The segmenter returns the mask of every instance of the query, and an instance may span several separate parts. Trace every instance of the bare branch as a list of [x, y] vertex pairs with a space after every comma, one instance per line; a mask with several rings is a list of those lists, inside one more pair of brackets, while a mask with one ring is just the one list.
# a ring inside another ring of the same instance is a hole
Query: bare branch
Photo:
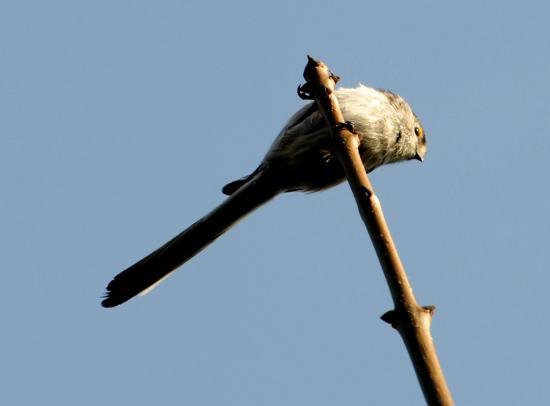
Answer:
[[358, 151], [359, 139], [349, 124], [344, 121], [334, 90], [338, 78], [332, 74], [325, 64], [308, 56], [308, 61], [304, 73], [306, 83], [298, 89], [299, 97], [316, 100], [318, 107], [332, 131], [335, 152], [343, 168], [357, 203], [360, 213], [369, 233], [381, 265], [391, 293], [395, 309], [384, 314], [381, 318], [392, 326], [400, 333], [412, 361], [425, 398], [428, 405], [437, 405], [448, 406], [454, 404], [436, 353], [430, 330], [430, 326], [435, 307], [431, 306], [422, 307], [417, 303], [383, 214], [380, 203], [373, 190]]

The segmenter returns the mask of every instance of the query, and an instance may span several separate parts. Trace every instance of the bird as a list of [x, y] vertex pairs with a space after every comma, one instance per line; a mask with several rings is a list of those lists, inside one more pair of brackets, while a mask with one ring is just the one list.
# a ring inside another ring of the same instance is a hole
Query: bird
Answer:
[[[345, 178], [344, 172], [332, 149], [331, 133], [315, 103], [310, 102], [297, 111], [284, 126], [259, 165], [251, 174], [229, 183], [223, 187], [222, 192], [229, 197], [218, 206], [159, 248], [117, 275], [108, 284], [101, 305], [107, 308], [115, 307], [138, 295], [146, 294], [187, 261], [205, 248], [245, 216], [281, 193], [294, 191], [317, 192], [341, 183]], [[408, 160], [424, 160], [427, 147], [424, 129], [419, 119], [405, 99], [393, 92], [360, 84], [352, 88], [337, 88], [335, 93], [344, 118], [359, 138], [359, 153], [368, 173], [383, 165]]]

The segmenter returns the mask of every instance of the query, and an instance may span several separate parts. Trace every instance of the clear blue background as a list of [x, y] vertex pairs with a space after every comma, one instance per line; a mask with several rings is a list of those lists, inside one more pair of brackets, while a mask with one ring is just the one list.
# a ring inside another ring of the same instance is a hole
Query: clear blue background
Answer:
[[422, 405], [423, 399], [401, 338], [378, 317], [392, 307], [388, 289], [347, 184], [317, 195], [287, 194], [253, 214], [147, 296], [110, 311], [100, 307], [100, 295], [112, 276], [153, 250], [223, 200], [220, 186], [253, 170], [288, 116], [303, 104], [295, 94], [308, 53], [326, 61], [348, 87], [359, 82], [396, 91], [409, 100], [424, 123], [430, 141], [427, 162], [392, 165], [375, 171], [371, 176], [420, 303], [438, 306], [432, 331], [450, 387], [458, 405], [548, 405], [550, 256], [549, 251], [550, 6], [548, 2], [348, 2], [66, 1], [5, 1], [0, 2], [0, 267], [2, 276], [0, 354], [0, 405]]

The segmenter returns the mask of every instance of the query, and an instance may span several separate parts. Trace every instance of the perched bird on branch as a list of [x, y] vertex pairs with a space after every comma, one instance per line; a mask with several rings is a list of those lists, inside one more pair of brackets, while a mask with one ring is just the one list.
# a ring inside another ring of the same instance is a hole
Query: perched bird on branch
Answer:
[[[281, 131], [257, 169], [250, 174], [223, 187], [223, 193], [229, 196], [224, 202], [155, 251], [117, 275], [108, 285], [102, 303], [103, 307], [113, 307], [125, 302], [135, 296], [149, 291], [180, 266], [206, 247], [243, 217], [282, 192], [297, 191], [313, 192], [325, 189], [342, 182], [345, 178], [343, 170], [331, 147], [331, 132], [314, 103], [309, 103], [292, 116]], [[412, 159], [423, 161], [426, 151], [426, 139], [422, 125], [406, 101], [394, 93], [360, 85], [355, 88], [340, 88], [335, 91], [343, 116], [360, 138], [359, 152], [368, 173], [381, 165]]]

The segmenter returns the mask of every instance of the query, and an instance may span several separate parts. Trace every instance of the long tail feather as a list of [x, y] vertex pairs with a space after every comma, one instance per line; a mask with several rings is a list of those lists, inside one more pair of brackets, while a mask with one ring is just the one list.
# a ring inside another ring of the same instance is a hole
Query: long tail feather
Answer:
[[239, 220], [258, 207], [270, 200], [280, 192], [274, 183], [261, 174], [257, 174], [250, 180], [210, 213], [203, 217], [160, 248], [119, 274], [108, 284], [102, 306], [107, 307], [113, 307], [123, 303], [137, 295], [150, 290], [181, 265], [198, 253], [231, 227]]

